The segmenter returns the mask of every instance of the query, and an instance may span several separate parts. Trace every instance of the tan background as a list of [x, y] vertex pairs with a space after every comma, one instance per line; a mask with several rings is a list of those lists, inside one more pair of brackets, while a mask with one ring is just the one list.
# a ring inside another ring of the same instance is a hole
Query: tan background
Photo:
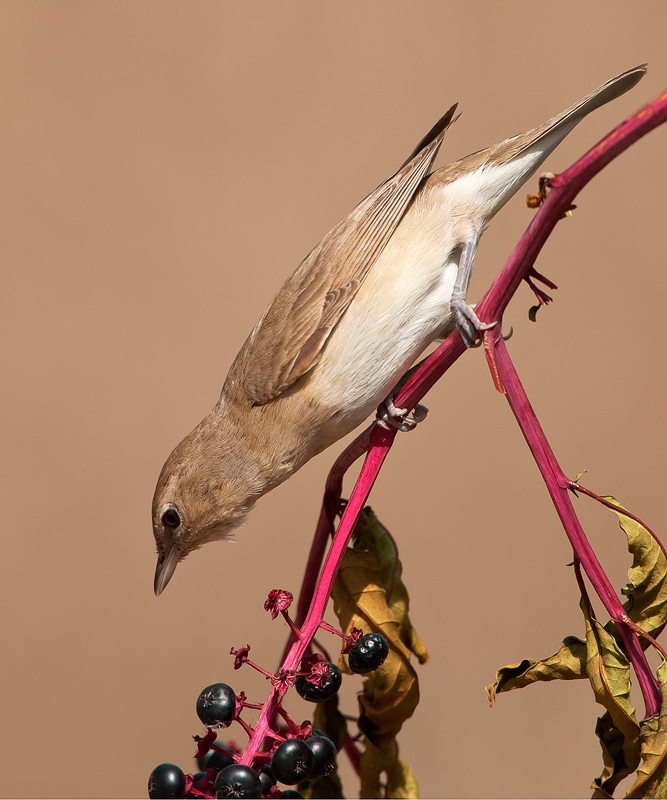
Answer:
[[[624, 117], [667, 86], [666, 9], [662, 2], [501, 2], [231, 3], [197, 2], [3, 2], [0, 8], [2, 228], [2, 599], [2, 796], [144, 796], [148, 773], [160, 761], [173, 760], [192, 770], [195, 696], [208, 683], [222, 679], [261, 702], [268, 686], [249, 669], [233, 673], [228, 648], [250, 642], [257, 662], [274, 666], [287, 631], [261, 609], [267, 591], [279, 585], [297, 592], [327, 470], [336, 452], [325, 453], [260, 503], [234, 545], [212, 544], [182, 565], [162, 598], [153, 597], [154, 550], [149, 511], [155, 480], [168, 452], [214, 403], [231, 359], [279, 285], [321, 236], [402, 161], [446, 106], [457, 100], [464, 115], [445, 139], [441, 164], [539, 123], [621, 70], [649, 60], [652, 70], [636, 89], [582, 124], [544, 166], [559, 171]], [[432, 662], [419, 670], [424, 701], [401, 735], [401, 753], [415, 768], [426, 797], [583, 797], [602, 766], [593, 730], [599, 710], [585, 684], [541, 686], [502, 697], [491, 712], [482, 689], [500, 665], [553, 652], [564, 635], [583, 631], [567, 542], [506, 403], [493, 389], [480, 351], [466, 356], [428, 397], [431, 415], [419, 432], [399, 440], [372, 496], [373, 506], [400, 542], [415, 624], [429, 645]], [[511, 349], [538, 414], [565, 469], [572, 475], [586, 467], [591, 488], [612, 493], [665, 533], [665, 202], [667, 133], [664, 127], [636, 145], [580, 195], [576, 217], [559, 225], [537, 266], [562, 287], [536, 326], [526, 319], [532, 296], [522, 287], [505, 318], [516, 329]], [[477, 300], [531, 217], [521, 193], [494, 222], [482, 244], [470, 297]], [[628, 561], [622, 535], [608, 514], [578, 501], [589, 533], [617, 587], [625, 583]], [[358, 681], [346, 680], [345, 705], [351, 713]], [[299, 719], [309, 708], [292, 694], [287, 705]]]

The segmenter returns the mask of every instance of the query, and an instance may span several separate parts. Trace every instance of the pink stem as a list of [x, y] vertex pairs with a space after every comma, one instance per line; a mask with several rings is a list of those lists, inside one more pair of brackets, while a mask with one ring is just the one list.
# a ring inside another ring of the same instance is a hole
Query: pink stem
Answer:
[[[360, 434], [339, 456], [331, 469], [327, 479], [322, 507], [299, 595], [295, 624], [300, 628], [306, 616], [312, 598], [328, 539], [334, 532], [334, 519], [339, 510], [343, 477], [350, 466], [368, 450], [372, 425]], [[283, 655], [283, 660], [293, 640], [291, 637]]]
[[299, 628], [295, 625], [291, 619], [287, 610], [283, 610], [280, 612], [287, 623], [291, 631], [292, 635], [295, 639], [301, 637], [301, 632]]
[[360, 776], [360, 766], [361, 754], [350, 734], [346, 732], [343, 747], [352, 767], [357, 775]]
[[569, 489], [575, 493], [579, 492], [593, 499], [614, 511], [620, 513], [636, 522], [640, 525], [645, 528], [661, 549], [664, 555], [667, 557], [667, 551], [665, 546], [656, 534], [643, 520], [626, 509], [622, 509], [605, 498], [596, 494], [579, 483], [574, 481], [570, 481]]
[[531, 406], [508, 352], [504, 340], [499, 336], [495, 343], [495, 362], [504, 387], [507, 399], [540, 471], [575, 554], [575, 560], [580, 563], [610, 616], [616, 624], [619, 634], [635, 668], [645, 702], [647, 716], [652, 716], [660, 709], [661, 699], [659, 688], [649, 666], [644, 652], [636, 636], [627, 627], [629, 619], [621, 603], [597, 558], [584, 532], [573, 508], [569, 492], [571, 481], [562, 471]]
[[[305, 620], [300, 627], [302, 638], [293, 643], [282, 665], [282, 669], [288, 672], [296, 671], [305, 652], [319, 627], [341, 562], [355, 526], [357, 519], [370, 492], [384, 460], [394, 440], [396, 429], [388, 431], [375, 425], [370, 436], [371, 444], [353, 492], [344, 512], [326, 560]], [[240, 763], [250, 765], [270, 728], [272, 719], [282, 698], [289, 688], [289, 684], [285, 682], [276, 686], [266, 703], [256, 723], [254, 734], [244, 752]]]
[[[377, 426], [370, 426], [341, 456], [330, 473], [323, 507], [307, 566], [297, 611], [296, 623], [301, 630], [302, 638], [291, 643], [281, 669], [295, 671], [319, 626], [341, 561], [359, 515], [395, 437], [396, 430], [387, 431]], [[667, 120], [667, 90], [622, 123], [566, 171], [550, 181], [551, 191], [490, 288], [476, 308], [481, 321], [500, 320], [504, 310], [523, 279], [528, 276], [538, 254], [553, 229], [576, 195], [593, 176], [634, 142]], [[558, 478], [562, 473], [554, 471], [543, 450], [545, 439], [534, 442], [540, 449], [541, 466], [549, 475], [549, 488], [558, 488], [558, 509], [562, 519], [567, 519], [567, 530], [576, 552], [580, 546], [595, 579], [595, 586], [608, 609], [612, 609], [638, 675], [648, 715], [656, 706], [657, 685], [651, 673], [646, 674], [644, 656], [633, 634], [629, 634], [617, 609], [618, 598], [609, 588], [608, 583], [574, 515], [561, 500]], [[413, 408], [444, 373], [466, 350], [457, 330], [450, 335], [405, 384], [395, 400], [396, 406]], [[328, 536], [332, 533], [336, 502], [340, 497], [343, 474], [364, 449], [369, 450], [318, 580], [317, 576]], [[275, 717], [277, 706], [289, 687], [286, 681], [274, 687], [262, 710], [253, 734], [240, 762], [251, 765]], [[525, 424], [524, 413], [534, 415], [528, 405], [519, 412]], [[497, 351], [501, 354], [507, 350], [500, 345]]]
[[347, 641], [348, 636], [327, 623], [323, 619], [320, 623], [320, 627], [324, 630], [341, 638]]

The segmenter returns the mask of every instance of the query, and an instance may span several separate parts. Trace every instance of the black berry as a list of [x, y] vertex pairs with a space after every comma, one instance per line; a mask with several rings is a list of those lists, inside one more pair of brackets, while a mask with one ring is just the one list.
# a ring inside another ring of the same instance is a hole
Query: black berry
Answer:
[[299, 783], [307, 779], [313, 770], [314, 758], [312, 750], [302, 739], [288, 739], [279, 745], [272, 757], [270, 767], [277, 780], [284, 784], [291, 785]]
[[260, 783], [261, 783], [262, 795], [268, 795], [272, 786], [276, 785], [276, 780], [269, 766], [265, 764], [262, 768], [259, 775]]
[[350, 650], [348, 655], [350, 668], [353, 672], [362, 674], [377, 669], [385, 660], [389, 652], [388, 641], [382, 634], [376, 633], [369, 633], [359, 638]]
[[333, 770], [336, 764], [337, 752], [335, 744], [329, 738], [319, 733], [311, 736], [306, 742], [313, 754], [314, 758], [314, 766], [311, 774], [311, 778], [329, 775]]
[[328, 699], [337, 693], [342, 683], [342, 675], [338, 667], [332, 663], [328, 663], [329, 668], [328, 675], [320, 675], [317, 683], [312, 683], [302, 676], [296, 679], [295, 683], [295, 687], [299, 695], [304, 699], [311, 702], [320, 702]]
[[149, 778], [148, 785], [148, 792], [149, 798], [164, 798], [168, 799], [175, 798], [185, 798], [185, 793], [186, 781], [184, 772], [177, 766], [171, 763], [164, 763], [157, 766], [152, 772]]
[[237, 764], [226, 767], [220, 771], [215, 781], [214, 789], [216, 798], [260, 798], [262, 793], [260, 779], [257, 773], [249, 766]]
[[204, 755], [197, 759], [198, 769], [204, 772], [208, 769], [220, 770], [235, 763], [233, 758], [225, 754], [213, 749], [211, 749]]
[[225, 728], [232, 722], [236, 705], [236, 697], [232, 688], [224, 683], [217, 683], [205, 688], [200, 694], [197, 700], [196, 707], [198, 717], [208, 728]]
[[300, 798], [303, 800], [304, 796], [298, 790], [288, 789], [281, 792], [281, 798]]

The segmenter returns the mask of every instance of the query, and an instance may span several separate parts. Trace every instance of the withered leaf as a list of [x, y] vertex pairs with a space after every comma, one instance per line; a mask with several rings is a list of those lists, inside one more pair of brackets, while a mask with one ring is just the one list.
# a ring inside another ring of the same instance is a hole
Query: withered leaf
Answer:
[[[603, 716], [599, 718], [596, 725], [595, 732], [598, 737], [602, 749], [604, 768], [601, 776], [593, 781], [592, 785], [593, 793], [592, 798], [613, 798], [613, 792], [621, 778], [628, 774], [625, 747], [626, 741], [620, 730], [616, 728], [609, 713], [605, 712]], [[614, 776], [615, 780], [610, 780]]]
[[[630, 618], [654, 638], [658, 636], [667, 622], [667, 559], [661, 547], [647, 529], [623, 513], [623, 507], [612, 496], [604, 498], [620, 508], [614, 512], [618, 515], [620, 526], [627, 537], [628, 550], [633, 557], [633, 563], [628, 573], [629, 583], [622, 591], [628, 598], [624, 606]], [[647, 647], [647, 642], [643, 641], [643, 646]]]
[[636, 770], [640, 760], [639, 729], [634, 709], [630, 703], [630, 672], [628, 659], [620, 649], [615, 639], [592, 615], [586, 601], [583, 597], [580, 604], [586, 621], [587, 675], [593, 689], [596, 701], [607, 709], [607, 714], [598, 720], [596, 731], [600, 737], [604, 766], [602, 774], [593, 784], [594, 791], [603, 790], [611, 795], [620, 781]]
[[661, 691], [661, 708], [659, 713], [642, 721], [640, 735], [642, 764], [637, 773], [637, 779], [626, 795], [626, 798], [665, 798], [667, 793], [667, 662], [663, 661], [657, 672], [658, 679]]
[[[395, 738], [404, 723], [413, 713], [419, 700], [418, 678], [409, 657], [413, 652], [422, 664], [428, 660], [426, 648], [410, 622], [408, 593], [402, 581], [402, 569], [392, 538], [368, 506], [362, 513], [356, 527], [353, 547], [346, 552], [332, 592], [335, 613], [343, 630], [348, 634], [354, 626], [366, 632], [380, 632], [388, 639], [389, 653], [384, 663], [365, 678], [359, 700], [360, 710], [359, 727], [365, 735], [367, 746], [361, 762], [361, 797], [380, 797], [380, 776], [383, 771], [387, 776], [387, 797], [416, 797], [417, 787], [411, 768], [398, 758], [398, 748]], [[346, 655], [341, 657], [339, 665], [344, 672], [350, 673]]]
[[495, 682], [486, 687], [490, 703], [494, 705], [496, 693], [525, 687], [533, 683], [543, 681], [580, 679], [586, 677], [586, 642], [576, 637], [570, 636], [565, 638], [559, 650], [551, 656], [539, 661], [525, 659], [519, 663], [503, 667], [497, 671]]
[[[385, 635], [389, 643], [389, 653], [383, 665], [369, 675], [364, 682], [363, 691], [359, 699], [361, 709], [360, 728], [376, 745], [397, 735], [404, 721], [412, 715], [419, 699], [417, 676], [409, 658], [413, 651], [422, 663], [429, 658], [424, 645], [412, 626], [408, 614], [409, 600], [407, 591], [401, 579], [402, 570], [391, 537], [368, 506], [361, 514], [355, 533], [354, 545], [346, 552], [332, 592], [335, 612], [343, 630], [347, 633], [354, 627], [361, 628], [364, 632], [377, 631]], [[346, 656], [341, 656], [339, 664], [341, 669], [350, 674]]]
[[628, 661], [612, 634], [594, 618], [583, 597], [580, 604], [586, 624], [586, 641], [568, 636], [554, 655], [540, 661], [526, 660], [497, 670], [495, 683], [486, 687], [492, 705], [497, 693], [519, 688], [541, 681], [568, 680], [588, 677], [597, 701], [608, 710], [598, 721], [596, 732], [599, 736], [603, 753], [604, 770], [601, 776], [593, 783], [594, 797], [610, 797], [621, 780], [633, 772], [639, 764], [639, 725], [629, 699], [630, 673]]
[[[316, 704], [313, 720], [313, 728], [323, 731], [329, 739], [331, 739], [340, 753], [344, 742], [347, 729], [346, 722], [339, 709], [338, 695], [334, 694], [331, 698]], [[303, 790], [304, 797], [313, 800], [329, 798], [345, 798], [337, 764], [328, 776], [322, 776], [314, 781], [307, 789]]]
[[[640, 730], [629, 697], [630, 679], [629, 664], [618, 642], [616, 627], [612, 621], [602, 626], [595, 618], [583, 597], [581, 607], [586, 621], [586, 642], [569, 636], [554, 655], [540, 661], [526, 660], [497, 670], [495, 682], [486, 687], [492, 706], [497, 693], [523, 687], [539, 681], [564, 680], [588, 677], [596, 698], [608, 711], [598, 721], [596, 731], [602, 747], [604, 766], [603, 774], [593, 782], [594, 797], [611, 797], [618, 783], [637, 769], [641, 757], [644, 761], [631, 797], [650, 796], [639, 792], [654, 791], [667, 793], [661, 782], [667, 780], [667, 769], [663, 757], [667, 744], [667, 732], [662, 734], [658, 717], [643, 722]], [[661, 547], [646, 528], [623, 513], [623, 507], [612, 497], [604, 498], [617, 506], [616, 514], [627, 539], [628, 549], [633, 558], [628, 584], [622, 591], [628, 598], [624, 606], [629, 617], [655, 639], [667, 624], [667, 561]]]
[[[398, 757], [398, 750], [395, 740], [387, 741], [379, 749], [371, 741], [365, 738], [364, 742], [365, 748], [361, 758], [361, 775], [360, 798], [419, 798], [419, 791], [417, 782], [412, 769], [408, 764]], [[381, 778], [382, 772], [386, 772], [386, 786], [382, 785]]]

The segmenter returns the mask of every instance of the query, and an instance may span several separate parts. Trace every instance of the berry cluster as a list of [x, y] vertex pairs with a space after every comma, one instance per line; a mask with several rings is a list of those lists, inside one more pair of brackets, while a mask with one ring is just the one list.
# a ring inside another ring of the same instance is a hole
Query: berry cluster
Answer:
[[[240, 717], [244, 709], [265, 710], [265, 706], [248, 703], [243, 692], [237, 694], [227, 683], [215, 683], [202, 690], [196, 701], [196, 714], [208, 730], [205, 737], [194, 736], [198, 746], [196, 757], [199, 771], [193, 774], [186, 774], [176, 765], [169, 763], [160, 764], [151, 773], [148, 784], [149, 798], [296, 798], [304, 796], [295, 789], [280, 790], [277, 784], [302, 787], [333, 771], [336, 764], [337, 750], [335, 744], [321, 730], [314, 730], [308, 721], [298, 725], [290, 718], [280, 702], [274, 703], [275, 715], [281, 717], [285, 725], [279, 725], [274, 719], [267, 730], [268, 749], [261, 751], [256, 748], [247, 756], [253, 766], [242, 763], [243, 757], [234, 744], [216, 745], [217, 732], [236, 722], [242, 726], [252, 741], [256, 738], [255, 730]], [[273, 675], [249, 659], [250, 645], [230, 650], [234, 658], [234, 670], [247, 664], [265, 675], [274, 688], [294, 686], [301, 697], [313, 703], [324, 701], [337, 693], [342, 683], [342, 675], [339, 668], [319, 654], [305, 655], [298, 671], [282, 669]], [[366, 673], [379, 667], [387, 657], [389, 648], [387, 639], [379, 633], [362, 634], [360, 630], [354, 628], [348, 636], [322, 621], [320, 627], [344, 639], [342, 652], [347, 654], [352, 672]], [[293, 596], [281, 590], [271, 592], [264, 607], [275, 618], [282, 614], [296, 637], [300, 634], [287, 613]]]

